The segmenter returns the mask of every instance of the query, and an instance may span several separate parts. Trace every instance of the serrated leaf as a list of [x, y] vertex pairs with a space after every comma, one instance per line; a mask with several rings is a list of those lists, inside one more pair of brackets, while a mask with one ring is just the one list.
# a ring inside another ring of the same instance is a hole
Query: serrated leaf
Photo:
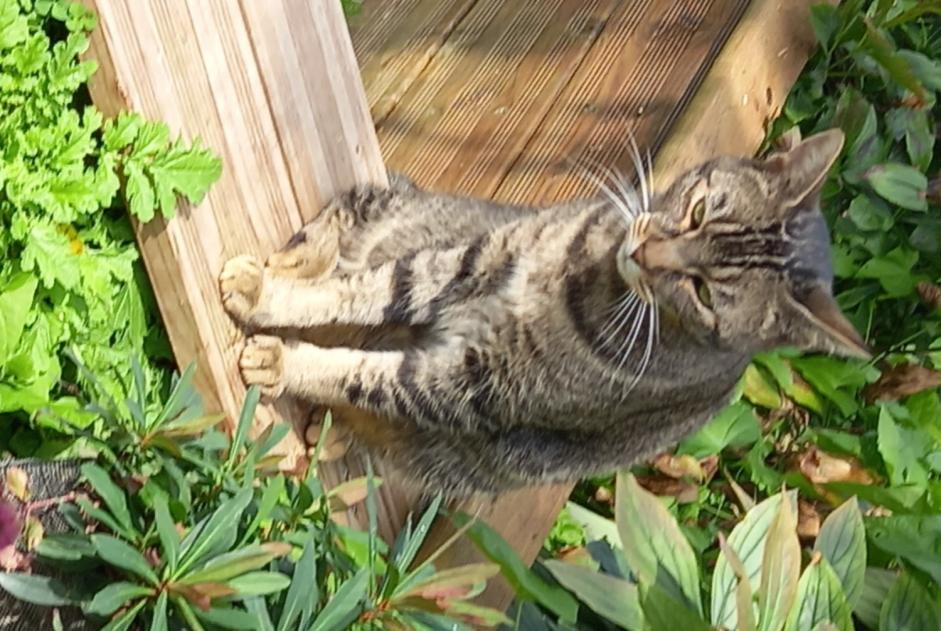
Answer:
[[920, 583], [909, 573], [903, 573], [890, 589], [880, 614], [879, 625], [880, 631], [932, 631], [941, 628], [941, 614], [938, 603]]
[[820, 552], [829, 563], [842, 586], [846, 601], [851, 609], [855, 606], [863, 587], [865, 575], [867, 554], [866, 548], [865, 529], [857, 500], [853, 497], [845, 502], [826, 518], [814, 545], [814, 549]]
[[154, 189], [140, 165], [135, 160], [127, 160], [124, 165], [124, 172], [126, 179], [126, 195], [128, 202], [128, 208], [131, 214], [143, 223], [151, 221], [155, 217], [156, 201]]
[[125, 570], [139, 576], [153, 585], [157, 585], [159, 580], [153, 569], [143, 555], [137, 550], [125, 542], [112, 536], [103, 534], [92, 534], [90, 538], [101, 559], [111, 565]]
[[640, 583], [651, 585], [659, 579], [661, 587], [679, 602], [684, 602], [693, 611], [701, 615], [702, 607], [699, 590], [698, 567], [692, 548], [680, 530], [675, 520], [656, 496], [642, 488], [630, 473], [622, 472], [617, 475], [615, 515], [625, 557]]
[[150, 167], [150, 173], [159, 184], [183, 195], [189, 201], [195, 204], [200, 202], [211, 185], [217, 181], [222, 171], [222, 161], [210, 151], [201, 147], [198, 138], [191, 147], [186, 147], [179, 140], [166, 152], [155, 157]]
[[91, 601], [85, 608], [85, 612], [104, 617], [109, 616], [123, 606], [132, 599], [152, 595], [154, 592], [153, 588], [145, 587], [139, 584], [126, 582], [117, 582], [108, 585], [97, 592]]
[[107, 121], [104, 126], [102, 136], [102, 141], [106, 149], [110, 151], [120, 151], [132, 143], [136, 138], [141, 126], [143, 119], [139, 114], [130, 112], [120, 112], [116, 119], [112, 119]]
[[625, 580], [597, 572], [586, 568], [555, 560], [544, 561], [545, 566], [562, 586], [569, 590], [597, 614], [625, 629], [638, 629], [643, 627], [643, 615], [640, 604], [637, 586]]
[[847, 602], [841, 586], [840, 579], [825, 558], [820, 557], [818, 562], [812, 562], [802, 575], [798, 584], [796, 598], [787, 620], [787, 631], [801, 631], [805, 629], [816, 629], [821, 623], [830, 623], [838, 631], [853, 631], [851, 608]]
[[797, 523], [795, 512], [789, 502], [784, 501], [779, 504], [778, 513], [769, 528], [762, 561], [760, 586], [758, 592], [758, 603], [759, 607], [758, 624], [759, 631], [777, 631], [783, 627], [795, 597], [800, 573], [801, 550], [796, 531]]
[[[767, 534], [778, 512], [782, 497], [780, 493], [772, 496], [761, 502], [748, 512], [743, 519], [732, 531], [728, 539], [728, 544], [737, 554], [748, 574], [751, 588], [753, 593], [759, 589], [761, 573]], [[711, 619], [713, 625], [732, 629], [737, 627], [737, 618], [735, 594], [737, 580], [733, 569], [726, 558], [720, 553], [713, 573]], [[785, 494], [791, 504], [796, 507], [796, 492], [790, 491]]]
[[28, 274], [20, 274], [7, 281], [2, 293], [0, 293], [0, 366], [6, 364], [7, 360], [15, 354], [19, 344], [21, 336], [28, 320], [38, 282], [36, 278]]

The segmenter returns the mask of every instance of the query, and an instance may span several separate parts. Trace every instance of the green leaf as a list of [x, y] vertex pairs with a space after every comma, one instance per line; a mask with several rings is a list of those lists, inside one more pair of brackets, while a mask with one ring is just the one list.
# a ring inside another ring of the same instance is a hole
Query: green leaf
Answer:
[[155, 193], [153, 187], [139, 164], [133, 160], [127, 160], [124, 166], [124, 170], [127, 181], [125, 190], [128, 201], [128, 208], [131, 214], [144, 223], [151, 221], [155, 215], [156, 205]]
[[870, 629], [878, 629], [881, 610], [890, 590], [898, 578], [898, 572], [877, 568], [867, 568], [862, 589], [853, 613]]
[[[747, 512], [743, 520], [734, 527], [728, 539], [728, 546], [735, 551], [747, 572], [752, 592], [757, 592], [759, 588], [767, 537], [771, 526], [778, 514], [783, 495], [778, 493], [761, 502]], [[737, 627], [737, 618], [735, 593], [737, 581], [735, 571], [724, 555], [720, 553], [713, 573], [711, 617], [712, 624], [732, 629]], [[796, 493], [792, 491], [785, 494], [792, 506], [796, 505]]]
[[878, 447], [890, 476], [893, 485], [902, 485], [909, 482], [913, 482], [922, 486], [927, 483], [928, 475], [920, 460], [924, 452], [924, 441], [919, 439], [919, 434], [899, 425], [894, 419], [887, 406], [883, 405], [880, 410], [878, 425]]
[[75, 561], [96, 556], [96, 551], [85, 534], [46, 534], [36, 549], [36, 553], [41, 557], [47, 559], [65, 561]]
[[179, 567], [175, 576], [182, 574], [195, 564], [204, 558], [228, 549], [234, 542], [237, 532], [236, 524], [252, 499], [252, 489], [244, 489], [237, 494], [220, 505], [212, 515], [195, 526], [187, 535], [181, 545], [181, 554]]
[[168, 601], [168, 592], [163, 589], [157, 599], [154, 608], [153, 616], [150, 628], [150, 631], [167, 631], [168, 627], [167, 615]]
[[84, 463], [81, 468], [82, 475], [89, 483], [108, 508], [112, 514], [125, 531], [134, 532], [130, 514], [124, 492], [113, 482], [106, 471], [94, 463]]
[[625, 580], [593, 571], [587, 568], [555, 560], [547, 560], [544, 565], [561, 585], [572, 592], [593, 611], [615, 624], [626, 629], [640, 629], [643, 625], [643, 617], [636, 585]]
[[36, 270], [44, 287], [50, 288], [57, 282], [67, 289], [73, 289], [80, 283], [81, 277], [76, 256], [71, 252], [69, 239], [50, 222], [38, 222], [31, 224], [29, 238], [22, 253], [21, 266], [24, 271]]
[[900, 556], [913, 565], [927, 573], [936, 581], [941, 582], [941, 514], [930, 514], [926, 515], [894, 515], [886, 517], [874, 517], [865, 519], [867, 537], [873, 545], [890, 554]]
[[85, 612], [104, 617], [109, 616], [132, 599], [152, 595], [154, 592], [153, 588], [143, 586], [138, 584], [126, 582], [116, 582], [108, 585], [96, 593], [92, 600], [85, 608]]
[[126, 611], [120, 616], [116, 618], [103, 627], [100, 631], [125, 631], [129, 629], [147, 602], [146, 600], [141, 600], [134, 606]]
[[423, 514], [415, 528], [411, 530], [411, 514], [408, 518], [406, 526], [399, 535], [403, 537], [400, 546], [397, 540], [393, 556], [394, 564], [400, 573], [404, 574], [414, 560], [430, 529], [432, 522], [437, 515], [442, 501], [442, 496], [439, 494], [434, 497]]
[[865, 529], [856, 498], [854, 497], [845, 502], [826, 518], [817, 537], [814, 548], [822, 554], [834, 571], [850, 608], [854, 607], [862, 591], [865, 576], [867, 553], [866, 548]]
[[56, 579], [39, 575], [16, 572], [0, 572], [0, 587], [15, 598], [37, 605], [46, 606], [63, 606], [75, 604], [64, 586]]
[[226, 466], [230, 468], [234, 466], [239, 453], [243, 446], [251, 426], [260, 396], [260, 391], [257, 386], [253, 386], [248, 389], [245, 397], [234, 437], [230, 445]]
[[879, 627], [880, 631], [912, 631], [919, 630], [932, 631], [941, 628], [941, 615], [937, 601], [933, 599], [927, 590], [919, 584], [911, 574], [903, 573], [890, 589], [880, 614]]
[[829, 50], [831, 41], [833, 37], [839, 30], [842, 25], [842, 21], [837, 8], [828, 4], [817, 4], [810, 7], [811, 15], [811, 24], [818, 42], [824, 49]]
[[853, 631], [850, 607], [841, 588], [840, 579], [825, 558], [820, 557], [819, 562], [812, 562], [801, 577], [798, 584], [796, 598], [787, 620], [786, 628], [790, 631], [801, 631], [805, 629], [815, 629], [819, 624], [829, 622], [840, 631]]
[[[555, 614], [565, 622], [574, 623], [578, 609], [577, 601], [566, 591], [545, 581], [534, 573], [502, 537], [482, 521], [475, 521], [466, 534], [484, 554], [487, 558], [500, 566], [503, 575], [513, 588], [518, 599], [536, 602]], [[458, 527], [464, 526], [470, 519], [466, 514], [458, 513], [452, 517]]]
[[243, 543], [253, 536], [262, 523], [270, 517], [273, 510], [285, 488], [285, 479], [283, 475], [279, 474], [269, 479], [261, 498], [256, 514], [242, 538]]
[[27, 274], [19, 274], [6, 283], [3, 293], [0, 293], [0, 367], [15, 354], [22, 334], [29, 316], [38, 282], [35, 277]]
[[216, 626], [227, 629], [250, 631], [257, 631], [257, 621], [251, 614], [243, 610], [232, 608], [213, 607], [206, 611], [199, 609], [194, 610], [197, 617]]
[[352, 621], [360, 612], [367, 596], [367, 590], [369, 575], [367, 568], [362, 568], [352, 577], [342, 584], [335, 595], [327, 603], [310, 627], [310, 631], [330, 631], [345, 628], [344, 624]]
[[187, 601], [181, 597], [174, 597], [173, 602], [190, 631], [205, 631], [205, 629], [195, 614], [193, 609]]
[[875, 27], [868, 19], [864, 19], [867, 31], [866, 38], [863, 45], [865, 49], [872, 57], [886, 72], [891, 79], [913, 93], [919, 101], [923, 102], [928, 98], [923, 85], [919, 81], [906, 57], [899, 55], [894, 46], [882, 30]]
[[[149, 169], [157, 188], [182, 194], [192, 203], [200, 203], [210, 186], [221, 177], [222, 167], [221, 160], [210, 151], [201, 147], [198, 138], [191, 147], [185, 147], [179, 140], [171, 146], [169, 150], [156, 156], [151, 164]], [[163, 207], [165, 214], [167, 209]]]
[[646, 624], [645, 629], [652, 631], [675, 631], [679, 629], [686, 631], [710, 631], [710, 626], [687, 607], [685, 603], [675, 599], [668, 589], [663, 588], [658, 582], [650, 585], [640, 585], [640, 602]]
[[903, 208], [922, 211], [927, 210], [926, 194], [927, 188], [927, 177], [912, 166], [895, 163], [886, 163], [873, 167], [866, 175], [866, 179], [875, 192], [888, 201]]
[[777, 515], [769, 528], [762, 559], [760, 587], [757, 594], [759, 607], [758, 624], [759, 631], [777, 631], [783, 627], [795, 598], [800, 574], [801, 552], [796, 530], [797, 524], [796, 514], [789, 501], [782, 501], [779, 506]]
[[158, 495], [154, 501], [155, 519], [157, 531], [161, 544], [162, 556], [166, 562], [169, 574], [175, 572], [179, 561], [180, 541], [178, 533], [168, 508], [166, 495]]
[[209, 583], [224, 582], [244, 573], [261, 568], [269, 563], [274, 559], [289, 553], [292, 549], [289, 543], [278, 542], [251, 545], [213, 558], [200, 569], [185, 575], [176, 582], [186, 585], [202, 583]]
[[316, 580], [316, 541], [313, 533], [308, 533], [303, 551], [295, 566], [290, 587], [287, 593], [281, 615], [277, 627], [277, 631], [289, 631], [295, 627], [295, 621], [308, 619], [312, 613], [314, 604], [319, 600], [318, 586]]
[[[239, 596], [264, 596], [282, 591], [292, 585], [291, 578], [279, 572], [263, 571], [247, 572], [230, 580], [226, 584], [235, 590]], [[307, 598], [311, 597], [308, 584]]]
[[734, 605], [737, 619], [736, 623], [738, 631], [754, 631], [756, 627], [754, 618], [755, 614], [755, 607], [754, 598], [748, 573], [740, 558], [720, 533], [719, 538], [720, 550], [735, 575], [735, 581]]
[[155, 586], [159, 584], [159, 580], [152, 567], [140, 552], [125, 542], [112, 536], [103, 534], [92, 534], [90, 538], [97, 551], [100, 558], [107, 563], [135, 574]]
[[629, 565], [641, 584], [653, 585], [657, 580], [670, 596], [701, 616], [702, 610], [699, 588], [698, 567], [692, 548], [680, 530], [675, 520], [656, 496], [640, 487], [631, 473], [624, 471], [617, 474], [615, 515], [624, 553]]
[[719, 413], [708, 423], [691, 436], [681, 442], [677, 451], [681, 454], [688, 454], [698, 458], [720, 453], [723, 449], [747, 446], [758, 440], [761, 436], [760, 427], [752, 407], [742, 401], [729, 406]]
[[878, 231], [890, 229], [894, 224], [894, 218], [884, 202], [866, 194], [862, 194], [855, 197], [851, 203], [847, 212], [850, 218], [860, 229], [868, 231]]

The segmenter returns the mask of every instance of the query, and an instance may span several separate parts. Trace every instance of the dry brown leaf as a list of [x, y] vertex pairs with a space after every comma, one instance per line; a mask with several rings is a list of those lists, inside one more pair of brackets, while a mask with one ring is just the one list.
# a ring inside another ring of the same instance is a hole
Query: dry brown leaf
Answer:
[[797, 532], [799, 537], [803, 539], [815, 539], [818, 535], [820, 530], [821, 522], [820, 516], [815, 505], [802, 499], [798, 499], [798, 519]]
[[887, 401], [896, 401], [900, 399], [923, 391], [941, 386], [941, 372], [916, 364], [900, 364], [883, 371], [879, 379], [874, 383], [867, 386], [863, 391], [864, 396], [868, 402]]
[[30, 496], [29, 489], [29, 476], [26, 471], [18, 467], [12, 466], [7, 469], [5, 480], [5, 485], [10, 494], [22, 502], [27, 502]]
[[654, 468], [670, 478], [679, 479], [687, 477], [700, 481], [704, 480], [705, 474], [698, 460], [688, 455], [676, 455], [667, 453], [663, 453], [656, 457], [653, 463]]
[[718, 469], [719, 459], [718, 455], [711, 455], [699, 460], [700, 466], [703, 472], [703, 477], [702, 482], [707, 483], [712, 480]]
[[919, 295], [923, 302], [930, 308], [934, 310], [941, 310], [941, 288], [936, 284], [926, 281], [922, 281], [917, 284], [916, 288]]
[[698, 500], [699, 492], [699, 486], [686, 481], [673, 479], [662, 475], [654, 475], [650, 476], [635, 476], [638, 484], [655, 495], [662, 496], [673, 496], [679, 504], [693, 503]]
[[815, 484], [825, 484], [833, 482], [850, 482], [868, 485], [873, 484], [876, 480], [875, 476], [862, 466], [856, 458], [849, 456], [836, 456], [823, 451], [816, 446], [812, 446], [799, 456], [798, 466], [801, 473], [810, 481]]
[[599, 486], [596, 490], [594, 494], [594, 498], [598, 503], [605, 504], [611, 504], [613, 501], [613, 494], [609, 488], [603, 486]]

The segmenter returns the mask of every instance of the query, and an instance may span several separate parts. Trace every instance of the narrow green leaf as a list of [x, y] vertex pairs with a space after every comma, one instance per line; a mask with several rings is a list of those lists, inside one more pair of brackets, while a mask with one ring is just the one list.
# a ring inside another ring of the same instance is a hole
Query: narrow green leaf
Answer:
[[659, 578], [660, 586], [680, 602], [685, 602], [692, 611], [702, 616], [702, 606], [699, 588], [698, 565], [691, 546], [680, 530], [675, 520], [658, 498], [641, 487], [630, 473], [623, 471], [617, 475], [615, 515], [624, 553], [630, 567], [638, 577], [640, 583], [651, 585]]
[[173, 603], [188, 627], [190, 631], [205, 631], [205, 629], [198, 618], [196, 616], [190, 604], [183, 597], [173, 597]]
[[819, 557], [819, 562], [813, 560], [800, 579], [794, 604], [788, 616], [786, 628], [790, 631], [802, 631], [806, 629], [814, 629], [822, 623], [830, 623], [840, 631], [853, 631], [851, 609], [842, 590], [840, 579], [825, 557]]
[[[484, 554], [489, 559], [500, 566], [503, 575], [514, 589], [517, 598], [538, 603], [554, 613], [565, 622], [574, 623], [577, 617], [578, 603], [568, 592], [554, 585], [549, 584], [531, 570], [503, 538], [486, 524], [478, 520], [467, 530], [467, 535]], [[466, 514], [458, 513], [453, 516], [454, 522], [460, 527], [465, 525], [470, 519]]]
[[146, 600], [141, 600], [135, 605], [107, 624], [101, 631], [125, 631], [129, 629], [147, 602]]
[[342, 584], [335, 595], [329, 601], [311, 625], [310, 631], [328, 631], [341, 628], [344, 623], [356, 618], [361, 609], [367, 596], [367, 588], [369, 576], [366, 568], [362, 568], [352, 577]]
[[931, 597], [930, 593], [909, 573], [903, 573], [889, 591], [881, 611], [879, 625], [880, 631], [934, 631], [941, 628], [941, 615], [937, 601]]
[[265, 520], [269, 519], [272, 511], [277, 503], [283, 492], [285, 487], [285, 476], [278, 474], [268, 480], [267, 484], [263, 493], [255, 516], [243, 535], [242, 540], [243, 544], [250, 539]]
[[[428, 533], [434, 518], [437, 516], [443, 497], [439, 494], [433, 498], [417, 524], [413, 530], [407, 527], [403, 532], [407, 534], [400, 547], [396, 544], [396, 550], [393, 554], [393, 563], [402, 575], [406, 572], [416, 556]], [[407, 523], [411, 524], [411, 514]]]
[[229, 580], [226, 584], [237, 591], [239, 596], [262, 596], [276, 593], [288, 588], [292, 583], [290, 577], [279, 572], [263, 571], [256, 571], [246, 573]]
[[176, 570], [179, 559], [180, 541], [179, 536], [172, 518], [169, 512], [166, 495], [158, 495], [154, 500], [155, 519], [157, 531], [161, 544], [162, 556], [166, 563], [168, 572], [172, 574]]
[[127, 529], [114, 518], [111, 513], [104, 510], [94, 505], [85, 496], [79, 496], [75, 501], [76, 505], [85, 513], [94, 520], [100, 524], [105, 526], [114, 532], [123, 536], [128, 539], [134, 540], [136, 533]]
[[150, 631], [167, 631], [168, 627], [168, 618], [167, 614], [168, 604], [168, 594], [164, 589], [157, 598], [155, 605], [151, 624]]
[[47, 534], [36, 548], [36, 553], [43, 558], [54, 560], [73, 561], [96, 556], [96, 552], [87, 535], [81, 534]]
[[194, 612], [198, 618], [224, 629], [230, 629], [240, 631], [256, 631], [258, 627], [257, 621], [248, 611], [233, 608], [213, 607], [206, 611], [195, 609]]
[[854, 608], [862, 589], [865, 576], [867, 553], [866, 548], [865, 529], [856, 498], [854, 497], [845, 502], [828, 516], [824, 522], [815, 543], [814, 549], [820, 552], [829, 563], [838, 578], [850, 608]]
[[486, 563], [474, 563], [439, 571], [409, 585], [408, 589], [396, 593], [394, 600], [405, 598], [409, 596], [449, 589], [457, 587], [468, 587], [480, 583], [485, 584], [487, 580], [499, 573], [501, 569], [496, 564]]
[[919, 101], [923, 102], [928, 98], [924, 87], [919, 80], [909, 62], [905, 57], [900, 55], [891, 41], [882, 30], [875, 27], [870, 20], [863, 18], [867, 31], [867, 36], [864, 42], [865, 49], [872, 57], [886, 72], [893, 81], [912, 92]]
[[309, 532], [302, 554], [294, 568], [291, 584], [286, 596], [281, 616], [278, 622], [277, 631], [289, 631], [294, 628], [295, 622], [299, 619], [309, 618], [312, 613], [314, 605], [319, 599], [318, 586], [316, 580], [316, 559], [315, 550], [316, 544], [314, 534]]
[[154, 592], [153, 588], [143, 586], [139, 584], [124, 582], [116, 582], [108, 585], [96, 593], [92, 600], [85, 608], [86, 612], [104, 617], [109, 616], [132, 599], [152, 595]]
[[289, 553], [292, 549], [290, 544], [279, 542], [268, 542], [270, 543], [252, 545], [223, 554], [211, 559], [202, 568], [185, 575], [177, 581], [181, 584], [190, 585], [201, 583], [215, 583], [227, 581], [246, 572], [258, 569], [266, 565], [276, 558]]
[[594, 571], [587, 568], [555, 560], [547, 560], [544, 565], [561, 585], [573, 593], [594, 612], [615, 624], [626, 629], [639, 629], [643, 627], [643, 614], [636, 585], [625, 580]]
[[214, 414], [201, 416], [191, 419], [184, 419], [168, 423], [159, 430], [159, 435], [171, 438], [178, 437], [194, 436], [200, 434], [205, 430], [218, 424], [225, 416], [221, 414]]
[[784, 626], [795, 597], [800, 574], [801, 552], [796, 530], [797, 522], [795, 513], [789, 501], [780, 502], [777, 516], [769, 528], [762, 560], [761, 581], [758, 596], [759, 611], [758, 620], [758, 631], [778, 631]]
[[186, 571], [202, 559], [209, 555], [220, 552], [232, 545], [237, 534], [237, 524], [242, 514], [251, 501], [253, 493], [253, 489], [244, 489], [220, 505], [212, 515], [192, 529], [181, 544], [181, 552], [180, 562], [176, 576]]
[[127, 505], [125, 493], [113, 482], [106, 471], [94, 463], [84, 463], [81, 468], [82, 475], [89, 483], [111, 512], [121, 526], [128, 531], [134, 531], [130, 514]]
[[254, 418], [255, 412], [260, 396], [260, 389], [256, 386], [252, 386], [247, 391], [240, 415], [235, 434], [231, 443], [227, 460], [226, 466], [230, 468], [235, 465], [238, 455], [244, 444]]
[[140, 552], [125, 542], [113, 536], [102, 534], [93, 534], [90, 538], [97, 551], [99, 556], [103, 561], [141, 577], [152, 585], [157, 585], [159, 580], [152, 567]]
[[[244, 599], [246, 610], [256, 619], [258, 631], [275, 631], [275, 628], [271, 620], [269, 612], [268, 605], [263, 597], [250, 597]], [[299, 626], [298, 629], [306, 629], [302, 626]]]
[[43, 606], [62, 606], [74, 604], [65, 587], [56, 579], [38, 575], [15, 572], [0, 572], [0, 588], [19, 600]]

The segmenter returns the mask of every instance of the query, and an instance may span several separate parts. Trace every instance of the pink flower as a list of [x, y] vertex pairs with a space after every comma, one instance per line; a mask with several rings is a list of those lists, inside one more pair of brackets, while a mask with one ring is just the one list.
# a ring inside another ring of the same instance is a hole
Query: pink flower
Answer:
[[18, 536], [19, 530], [19, 522], [16, 509], [13, 505], [7, 502], [0, 501], [0, 550], [5, 548], [14, 544]]

